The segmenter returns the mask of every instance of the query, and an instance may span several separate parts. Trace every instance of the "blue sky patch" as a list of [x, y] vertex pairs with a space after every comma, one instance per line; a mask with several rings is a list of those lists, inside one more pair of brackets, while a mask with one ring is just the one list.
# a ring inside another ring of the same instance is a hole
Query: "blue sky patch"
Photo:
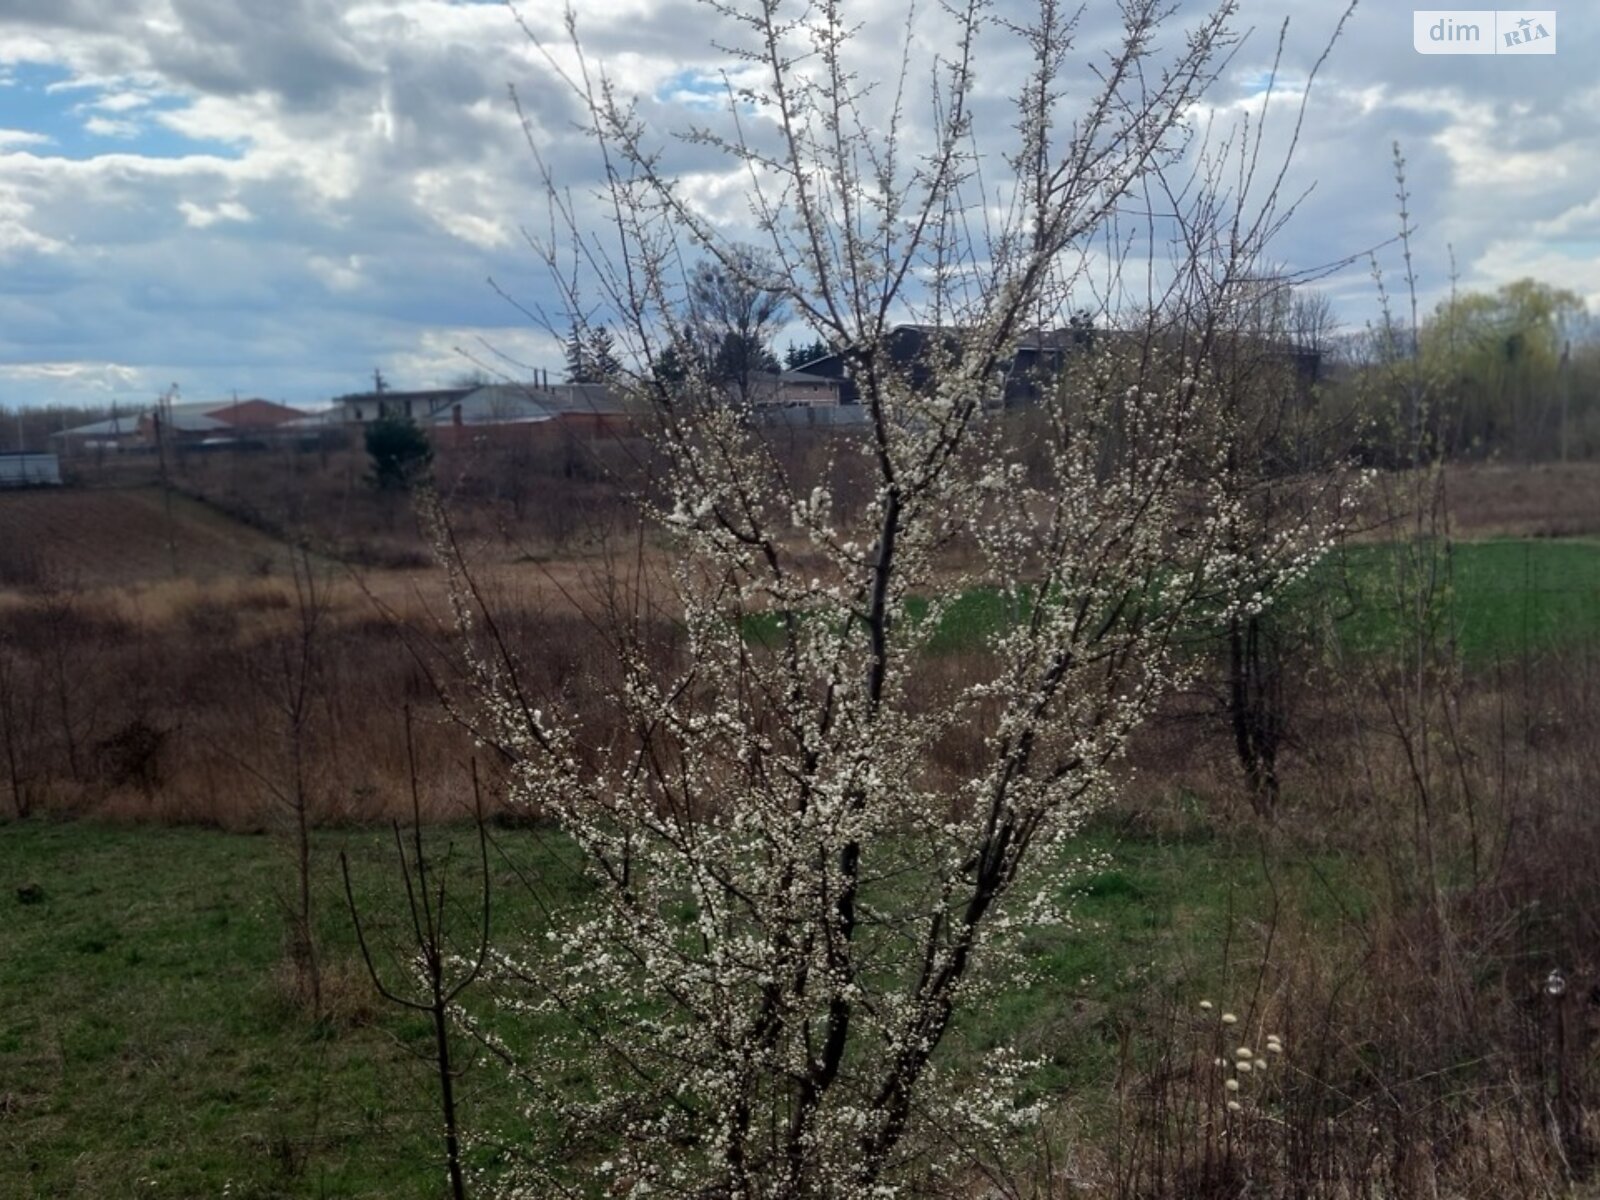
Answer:
[[[128, 154], [154, 158], [175, 158], [200, 154], [235, 159], [243, 156], [239, 145], [212, 139], [190, 139], [160, 121], [161, 114], [183, 110], [189, 101], [169, 93], [153, 92], [131, 84], [121, 89], [78, 83], [66, 69], [51, 64], [17, 63], [0, 70], [0, 129], [36, 134], [48, 140], [12, 146], [40, 156], [84, 160], [108, 154]], [[110, 96], [135, 92], [144, 102], [124, 108], [105, 104]]]
[[1244, 96], [1253, 97], [1266, 92], [1271, 85], [1276, 93], [1298, 93], [1304, 90], [1306, 80], [1281, 73], [1274, 82], [1271, 71], [1262, 69], [1244, 74], [1237, 78], [1237, 85]]
[[726, 107], [728, 92], [727, 84], [721, 76], [715, 73], [691, 68], [679, 72], [662, 83], [656, 94], [658, 100], [692, 109], [708, 111], [721, 111]]

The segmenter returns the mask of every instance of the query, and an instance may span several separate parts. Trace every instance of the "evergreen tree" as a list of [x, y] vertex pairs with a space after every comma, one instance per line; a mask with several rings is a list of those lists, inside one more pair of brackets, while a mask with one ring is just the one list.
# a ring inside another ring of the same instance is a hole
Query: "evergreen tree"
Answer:
[[380, 490], [408, 490], [417, 482], [425, 478], [431, 465], [433, 449], [425, 433], [409, 417], [383, 416], [369, 424], [365, 430], [365, 446], [372, 464], [368, 482]]
[[571, 327], [564, 351], [566, 364], [565, 382], [572, 384], [591, 384], [605, 382], [622, 372], [622, 364], [616, 353], [614, 340], [605, 324], [583, 329], [575, 322]]
[[590, 349], [577, 323], [573, 322], [564, 348], [565, 362], [565, 382], [572, 384], [579, 384], [596, 382]]
[[795, 370], [804, 364], [829, 355], [833, 351], [819, 338], [814, 338], [811, 342], [804, 344], [796, 344], [792, 342], [788, 345], [785, 355], [784, 365], [786, 369]]
[[735, 386], [743, 395], [748, 389], [751, 381], [758, 375], [775, 373], [780, 369], [778, 360], [764, 344], [752, 335], [730, 330], [723, 335], [712, 359], [712, 375], [716, 382]]
[[582, 382], [604, 382], [621, 373], [621, 364], [615, 353], [613, 339], [606, 325], [599, 325], [589, 332], [586, 349], [588, 373], [590, 377]]
[[652, 368], [654, 377], [663, 388], [670, 391], [680, 388], [691, 376], [694, 366], [694, 352], [692, 347], [680, 340], [675, 340], [656, 355]]

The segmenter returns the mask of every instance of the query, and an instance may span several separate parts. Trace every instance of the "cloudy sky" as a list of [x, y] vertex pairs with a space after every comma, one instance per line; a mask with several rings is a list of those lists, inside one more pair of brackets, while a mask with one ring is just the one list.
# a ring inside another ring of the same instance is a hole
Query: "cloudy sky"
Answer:
[[[559, 347], [500, 293], [536, 309], [553, 295], [520, 231], [546, 222], [532, 159], [507, 90], [516, 85], [536, 143], [579, 196], [596, 170], [591, 144], [573, 132], [571, 102], [506, 5], [435, 0], [0, 0], [0, 404], [143, 403], [174, 382], [186, 400], [257, 394], [307, 406], [364, 385], [378, 366], [395, 387], [442, 385], [481, 362], [518, 374], [522, 364], [560, 371]], [[1463, 286], [1488, 287], [1530, 274], [1575, 289], [1600, 311], [1600, 85], [1590, 68], [1600, 50], [1600, 10], [1561, 10], [1555, 57], [1419, 56], [1412, 48], [1412, 7], [1370, 0], [1353, 18], [1315, 89], [1292, 186], [1313, 191], [1275, 249], [1285, 264], [1308, 268], [1383, 242], [1395, 225], [1389, 146], [1398, 137], [1409, 160], [1424, 292], [1445, 288], [1451, 246]], [[580, 6], [585, 41], [663, 129], [704, 107], [707, 86], [725, 66], [709, 9], [690, 0], [592, 0]], [[1243, 0], [1240, 24], [1254, 29], [1209, 100], [1216, 111], [1241, 114], [1257, 101], [1283, 18], [1292, 17], [1285, 73], [1292, 91], [1332, 28], [1328, 0]], [[848, 7], [891, 54], [905, 26], [905, 0], [857, 0]], [[1365, 265], [1328, 281], [1341, 316], [1358, 325], [1373, 308]], [[520, 17], [537, 35], [559, 36], [557, 0], [529, 0]], [[1000, 59], [978, 82], [999, 94], [1015, 83], [1011, 65]]]

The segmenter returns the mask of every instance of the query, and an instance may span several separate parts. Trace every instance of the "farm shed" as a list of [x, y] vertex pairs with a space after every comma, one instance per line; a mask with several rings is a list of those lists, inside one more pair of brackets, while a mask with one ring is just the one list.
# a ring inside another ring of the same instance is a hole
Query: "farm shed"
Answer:
[[91, 452], [119, 451], [139, 445], [139, 415], [136, 411], [113, 416], [107, 419], [49, 434], [48, 441], [67, 454]]

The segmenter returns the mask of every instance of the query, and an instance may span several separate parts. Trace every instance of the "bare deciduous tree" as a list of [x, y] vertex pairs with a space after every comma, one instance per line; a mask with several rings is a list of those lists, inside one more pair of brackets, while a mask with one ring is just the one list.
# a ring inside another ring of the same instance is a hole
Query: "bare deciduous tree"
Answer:
[[341, 851], [340, 862], [346, 901], [364, 963], [375, 989], [392, 1005], [428, 1016], [434, 1041], [426, 1054], [438, 1080], [446, 1175], [453, 1200], [465, 1200], [467, 1192], [460, 1122], [455, 1088], [460, 1066], [453, 1057], [450, 1034], [453, 1011], [464, 992], [479, 978], [487, 959], [491, 914], [491, 886], [488, 851], [476, 765], [472, 769], [473, 809], [479, 849], [480, 895], [473, 914], [478, 922], [473, 944], [458, 950], [449, 929], [452, 907], [449, 887], [453, 848], [431, 856], [425, 849], [410, 710], [405, 713], [408, 771], [412, 810], [409, 851], [398, 822], [392, 824], [398, 868], [406, 897], [411, 943], [407, 953], [398, 954], [400, 982], [386, 982], [364, 927], [352, 884], [348, 857]]
[[723, 257], [728, 261], [704, 260], [693, 270], [688, 287], [688, 320], [695, 333], [696, 350], [703, 356], [708, 376], [743, 404], [751, 402], [753, 377], [778, 368], [769, 344], [786, 317], [786, 306], [769, 258], [753, 247], [738, 245], [730, 247]]
[[42, 692], [36, 673], [29, 670], [27, 660], [7, 637], [0, 637], [0, 743], [6, 780], [11, 796], [13, 814], [20, 819], [29, 817], [34, 807], [34, 782], [45, 742], [42, 736]]
[[1303, 578], [1307, 564], [1300, 535], [1315, 526], [1336, 537], [1361, 482], [1347, 469], [1356, 432], [1338, 414], [1326, 414], [1316, 402], [1316, 378], [1331, 314], [1320, 295], [1295, 289], [1292, 275], [1276, 274], [1258, 280], [1255, 297], [1214, 342], [1203, 371], [1219, 395], [1228, 443], [1218, 482], [1228, 498], [1227, 544], [1236, 567], [1219, 633], [1222, 645], [1222, 701], [1237, 758], [1249, 787], [1249, 799], [1258, 817], [1275, 815], [1281, 795], [1279, 758], [1291, 734], [1288, 677], [1320, 639], [1315, 616], [1303, 604], [1279, 603]]
[[315, 934], [311, 829], [319, 787], [311, 761], [319, 733], [327, 737], [325, 709], [327, 622], [331, 597], [330, 582], [304, 545], [294, 548], [289, 557], [293, 595], [289, 626], [263, 641], [247, 665], [248, 676], [276, 719], [275, 739], [263, 761], [236, 754], [230, 756], [262, 785], [272, 802], [274, 814], [286, 832], [294, 867], [292, 894], [281, 900], [288, 932], [288, 948], [297, 986], [319, 1016], [322, 1008], [322, 974]]

